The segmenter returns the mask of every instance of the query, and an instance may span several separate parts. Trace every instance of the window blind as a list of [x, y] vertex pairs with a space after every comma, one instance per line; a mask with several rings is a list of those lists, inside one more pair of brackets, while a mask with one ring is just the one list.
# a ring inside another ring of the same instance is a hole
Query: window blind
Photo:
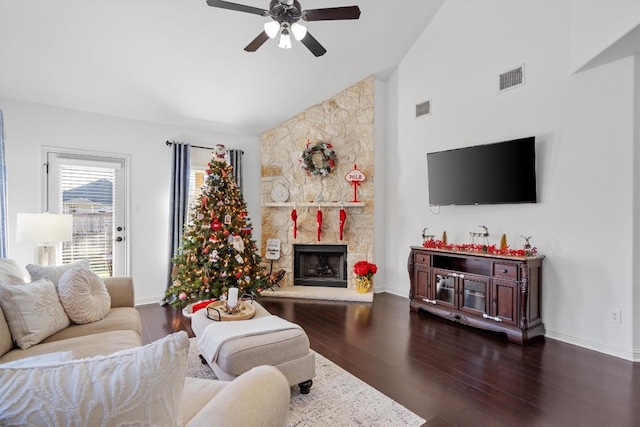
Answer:
[[[189, 211], [193, 210], [197, 203], [202, 193], [202, 186], [204, 185], [205, 175], [205, 171], [201, 169], [197, 169], [191, 168], [190, 172], [189, 193]], [[189, 215], [186, 222], [192, 222]]]
[[93, 271], [100, 276], [107, 277], [112, 276], [114, 222], [114, 214], [117, 204], [116, 189], [117, 165], [104, 164], [97, 167], [87, 165], [80, 161], [65, 161], [59, 165], [59, 198], [62, 213], [73, 214], [73, 241], [63, 243], [62, 255], [63, 263], [69, 263], [84, 259], [88, 260]]

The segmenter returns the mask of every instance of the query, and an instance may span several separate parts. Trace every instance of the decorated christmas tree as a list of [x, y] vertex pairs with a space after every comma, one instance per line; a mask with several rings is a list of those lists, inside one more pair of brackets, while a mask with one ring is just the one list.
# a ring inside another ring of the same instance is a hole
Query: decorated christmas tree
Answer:
[[219, 297], [226, 294], [229, 287], [238, 287], [240, 295], [245, 294], [256, 295], [267, 286], [265, 269], [260, 264], [261, 258], [257, 251], [256, 243], [252, 238], [252, 229], [243, 197], [234, 180], [232, 167], [224, 161], [224, 146], [219, 150], [209, 164], [200, 199], [190, 212], [190, 222], [185, 225], [180, 251], [173, 261], [172, 285], [165, 292], [165, 302], [177, 307], [182, 307], [192, 302]]

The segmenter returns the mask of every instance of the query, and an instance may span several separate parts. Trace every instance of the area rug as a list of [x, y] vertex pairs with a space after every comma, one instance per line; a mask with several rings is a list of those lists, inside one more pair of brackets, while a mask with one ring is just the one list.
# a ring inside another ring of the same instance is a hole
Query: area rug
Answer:
[[[302, 396], [296, 386], [292, 388], [288, 420], [288, 427], [323, 426], [338, 426], [342, 427], [359, 426], [422, 426], [425, 420], [338, 366], [316, 352], [316, 373], [310, 393]], [[191, 338], [186, 376], [195, 378], [216, 379], [215, 374], [208, 365], [201, 363], [197, 347], [197, 338]]]

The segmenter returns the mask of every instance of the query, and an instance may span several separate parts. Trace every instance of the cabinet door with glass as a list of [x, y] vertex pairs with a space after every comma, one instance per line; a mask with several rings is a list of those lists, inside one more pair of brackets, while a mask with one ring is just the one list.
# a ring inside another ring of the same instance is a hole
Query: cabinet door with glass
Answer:
[[488, 312], [489, 290], [489, 278], [441, 269], [434, 269], [433, 275], [435, 286], [435, 300], [437, 304], [481, 315]]
[[456, 297], [457, 291], [457, 281], [456, 283], [457, 274], [448, 270], [438, 269], [433, 269], [433, 282], [435, 285], [435, 292], [434, 299], [436, 304], [446, 306], [453, 308], [457, 308], [457, 301]]
[[469, 274], [458, 274], [459, 288], [459, 309], [481, 315], [489, 312], [489, 294], [490, 286], [489, 288], [490, 279], [486, 277]]

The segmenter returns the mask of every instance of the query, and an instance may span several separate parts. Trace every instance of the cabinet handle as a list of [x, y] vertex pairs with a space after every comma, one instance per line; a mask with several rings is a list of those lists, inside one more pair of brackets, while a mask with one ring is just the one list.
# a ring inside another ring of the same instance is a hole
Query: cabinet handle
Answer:
[[497, 317], [494, 317], [490, 316], [485, 313], [483, 313], [483, 318], [488, 319], [489, 319], [493, 320], [497, 322], [502, 322], [502, 319], [496, 316]]
[[424, 298], [423, 301], [429, 303], [436, 305], [437, 304], [436, 300], [432, 300]]
[[502, 273], [506, 273], [504, 274], [508, 273], [508, 270], [507, 269], [502, 269]]

